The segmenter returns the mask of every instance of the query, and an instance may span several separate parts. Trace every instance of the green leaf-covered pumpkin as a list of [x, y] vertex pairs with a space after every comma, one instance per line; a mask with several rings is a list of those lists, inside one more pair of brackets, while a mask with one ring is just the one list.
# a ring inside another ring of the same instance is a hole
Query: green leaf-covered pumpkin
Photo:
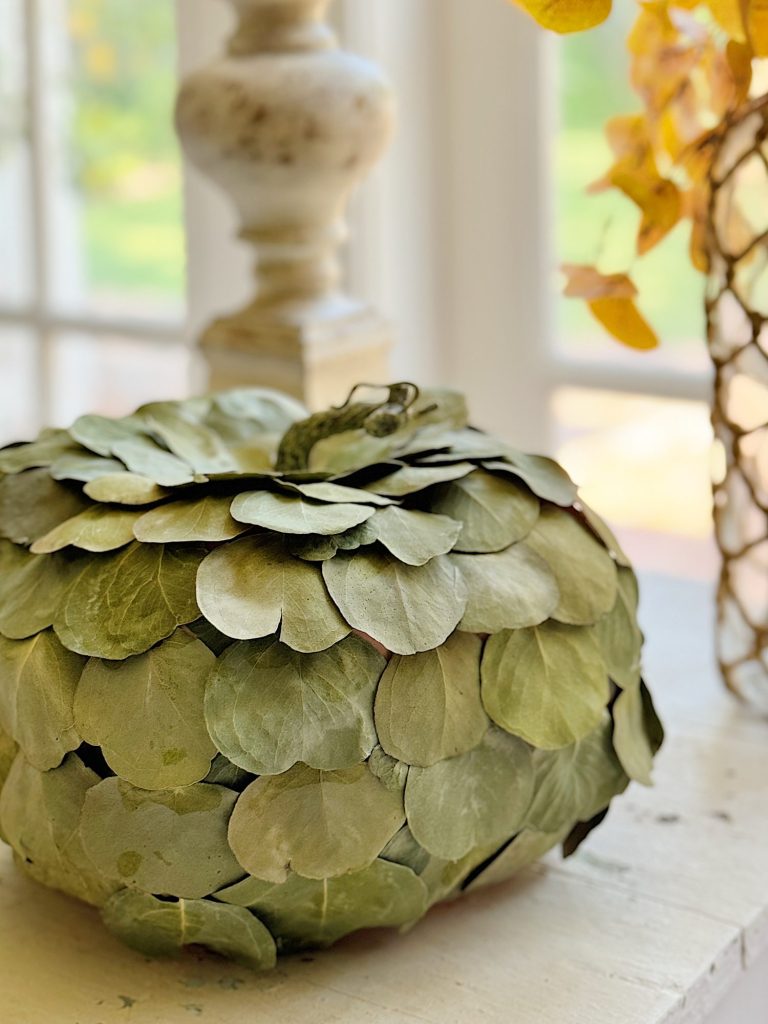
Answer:
[[469, 426], [461, 396], [400, 385], [387, 388], [380, 401], [353, 401], [313, 417], [286, 396], [258, 389], [144, 407], [122, 421], [84, 416], [67, 431], [44, 431], [36, 441], [0, 450], [0, 832], [31, 877], [100, 907], [106, 925], [131, 946], [155, 956], [199, 944], [258, 968], [272, 967], [277, 952], [327, 945], [358, 928], [412, 925], [436, 902], [507, 877], [560, 842], [571, 852], [631, 779], [646, 783], [663, 734], [641, 676], [636, 579], [617, 543], [555, 462], [523, 454]]

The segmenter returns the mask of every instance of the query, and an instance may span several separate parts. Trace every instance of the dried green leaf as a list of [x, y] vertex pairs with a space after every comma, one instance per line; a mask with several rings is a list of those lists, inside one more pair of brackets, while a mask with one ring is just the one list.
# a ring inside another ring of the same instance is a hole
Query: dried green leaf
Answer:
[[64, 486], [51, 479], [47, 469], [34, 469], [0, 478], [0, 536], [22, 545], [30, 544], [70, 517], [75, 515], [91, 505], [79, 491]]
[[555, 751], [536, 750], [533, 754], [536, 782], [534, 797], [526, 817], [526, 826], [544, 833], [568, 833], [577, 821], [587, 820], [608, 805], [611, 799], [626, 786], [627, 779], [615, 755], [611, 740], [611, 718], [605, 711], [601, 724], [576, 743]]
[[469, 596], [467, 608], [458, 628], [468, 632], [497, 633], [504, 629], [516, 629], [540, 624], [551, 615], [559, 603], [560, 595], [554, 576], [545, 561], [524, 543], [520, 542], [498, 553], [481, 555], [452, 555], [451, 559], [457, 567], [466, 584]]
[[363, 489], [325, 481], [297, 484], [285, 481], [281, 484], [285, 489], [315, 501], [334, 504], [342, 503], [363, 504], [378, 506], [387, 506], [393, 503], [390, 499]]
[[624, 690], [615, 701], [613, 707], [614, 730], [613, 735], [613, 746], [617, 756], [628, 776], [646, 786], [652, 786], [652, 770], [654, 751], [651, 740], [646, 729], [645, 709], [643, 697], [639, 684]]
[[385, 752], [381, 746], [377, 745], [372, 751], [367, 762], [370, 771], [390, 790], [402, 794], [407, 780], [409, 765], [395, 759]]
[[128, 946], [148, 956], [175, 956], [186, 946], [202, 947], [256, 970], [267, 970], [275, 967], [276, 957], [275, 942], [266, 927], [251, 912], [238, 907], [224, 905], [207, 900], [187, 900], [169, 901], [128, 889], [122, 889], [111, 897], [102, 909], [102, 919], [109, 930]]
[[489, 723], [480, 699], [480, 661], [482, 642], [478, 637], [464, 633], [454, 633], [443, 645], [433, 650], [406, 657], [394, 656], [387, 665], [376, 693], [375, 710], [376, 729], [383, 750], [391, 756], [410, 765], [429, 766], [439, 761], [465, 753], [479, 744], [488, 730]]
[[286, 882], [290, 869], [304, 877], [324, 880], [361, 870], [370, 864], [404, 822], [402, 796], [386, 788], [364, 764], [340, 771], [322, 772], [299, 764], [282, 775], [262, 777], [256, 780], [240, 796], [231, 819], [229, 834], [230, 845], [243, 868], [256, 878], [273, 882]]
[[456, 569], [445, 556], [438, 556], [423, 566], [408, 566], [382, 551], [371, 550], [363, 553], [341, 554], [323, 564], [322, 571], [328, 590], [347, 621], [352, 627], [372, 637], [390, 651], [400, 654], [413, 654], [439, 646], [455, 628], [464, 612], [467, 600], [466, 588]]
[[565, 829], [555, 833], [543, 833], [526, 828], [517, 834], [512, 841], [501, 850], [467, 885], [466, 891], [471, 892], [491, 885], [495, 885], [507, 880], [529, 865], [539, 860], [542, 856], [561, 842], [571, 829], [572, 821]]
[[136, 786], [146, 789], [168, 789], [190, 785], [206, 778], [217, 750], [208, 734], [203, 708], [205, 686], [216, 659], [201, 641], [180, 630], [146, 653], [116, 663], [90, 659], [77, 689], [75, 704], [75, 720], [79, 733], [86, 742], [100, 747], [107, 762], [116, 774]]
[[159, 486], [151, 479], [134, 473], [124, 472], [104, 475], [90, 481], [84, 487], [85, 493], [95, 501], [112, 504], [138, 506], [153, 504], [165, 497], [170, 493], [167, 489]]
[[483, 462], [485, 470], [522, 480], [541, 500], [548, 501], [565, 508], [571, 507], [577, 499], [578, 493], [577, 488], [564, 469], [556, 462], [546, 457], [531, 455], [510, 449], [505, 461]]
[[98, 415], [90, 414], [79, 417], [69, 429], [70, 436], [85, 448], [98, 455], [107, 457], [112, 456], [115, 444], [143, 433], [145, 428], [140, 419], [134, 416], [124, 417], [118, 420]]
[[139, 475], [151, 480], [157, 485], [171, 487], [179, 486], [193, 482], [195, 476], [189, 466], [148, 437], [137, 435], [113, 444], [113, 453], [127, 468], [131, 473]]
[[347, 768], [366, 760], [376, 743], [373, 715], [373, 697], [386, 662], [366, 641], [350, 636], [328, 650], [312, 654], [301, 654], [273, 639], [235, 644], [219, 658], [205, 694], [205, 715], [209, 731], [219, 750], [240, 767], [259, 775], [281, 774], [299, 761], [311, 767], [324, 770]]
[[231, 497], [209, 495], [202, 498], [176, 501], [156, 507], [140, 516], [133, 531], [136, 539], [143, 543], [154, 543], [161, 544], [191, 542], [217, 543], [232, 539], [247, 531], [248, 527], [235, 521], [230, 514]]
[[0, 636], [0, 725], [16, 742], [23, 751], [26, 758], [35, 768], [44, 771], [57, 767], [68, 753], [79, 746], [81, 740], [75, 725], [73, 710], [75, 690], [83, 669], [84, 659], [64, 648], [49, 629], [25, 640], [9, 640]]
[[232, 503], [231, 512], [234, 518], [240, 522], [258, 526], [278, 533], [301, 535], [311, 534], [330, 535], [340, 533], [365, 521], [373, 515], [375, 509], [364, 505], [315, 503], [297, 497], [265, 491], [252, 491], [238, 495]]
[[140, 513], [135, 510], [123, 509], [114, 509], [97, 505], [63, 522], [35, 542], [31, 549], [34, 554], [48, 554], [70, 546], [96, 553], [101, 553], [118, 549], [132, 542], [134, 538], [133, 527]]
[[233, 435], [225, 430], [237, 431], [236, 436], [244, 441], [254, 436], [281, 435], [295, 422], [308, 416], [307, 409], [297, 400], [282, 392], [266, 388], [253, 387], [228, 390], [212, 396], [212, 406], [204, 421], [227, 441], [233, 441]]
[[[172, 633], [178, 626], [196, 619], [200, 614], [195, 599], [195, 578], [203, 552], [198, 549], [133, 544], [117, 552], [90, 557], [78, 563], [76, 575], [60, 601], [55, 617], [54, 628], [65, 647], [82, 654], [109, 659], [121, 659], [143, 652]], [[31, 556], [49, 561], [57, 556]]]
[[236, 462], [222, 439], [213, 429], [201, 422], [194, 412], [205, 414], [209, 409], [210, 403], [206, 400], [201, 408], [192, 411], [186, 403], [168, 402], [157, 402], [143, 406], [138, 414], [154, 436], [158, 436], [169, 451], [197, 474], [229, 472], [237, 469]]
[[366, 490], [395, 498], [404, 497], [440, 483], [445, 483], [461, 479], [474, 471], [476, 467], [470, 462], [460, 462], [455, 464], [443, 466], [405, 466], [367, 485]]
[[264, 921], [279, 943], [281, 950], [296, 950], [329, 946], [344, 936], [361, 929], [385, 927], [399, 927], [413, 923], [423, 916], [427, 908], [427, 888], [409, 868], [378, 859], [368, 867], [358, 872], [324, 880], [311, 880], [292, 873], [283, 884], [275, 884], [251, 877], [216, 895], [216, 899], [252, 910]]
[[241, 792], [254, 778], [253, 774], [234, 764], [222, 754], [217, 754], [212, 763], [210, 771], [203, 781], [224, 786]]
[[481, 744], [468, 752], [425, 768], [410, 768], [405, 794], [405, 805], [408, 824], [417, 842], [435, 856], [456, 862], [476, 848], [509, 838], [521, 826], [533, 794], [534, 777], [530, 751], [522, 741], [497, 729], [489, 729]]
[[197, 580], [197, 594], [202, 614], [223, 633], [236, 639], [257, 639], [280, 631], [280, 639], [293, 649], [308, 653], [326, 649], [351, 632], [327, 593], [320, 570], [315, 566], [294, 558], [287, 552], [279, 539], [266, 536], [253, 536], [219, 547], [208, 555], [201, 564]]
[[560, 593], [560, 602], [551, 616], [561, 622], [574, 625], [591, 625], [613, 608], [617, 593], [617, 573], [615, 564], [601, 543], [570, 514], [559, 509], [549, 508], [543, 510], [538, 522], [527, 540], [527, 544], [546, 561], [555, 577]]
[[[0, 727], [0, 792], [4, 785], [10, 772], [13, 763], [18, 753], [18, 746], [12, 738]], [[0, 839], [7, 841], [0, 831]]]
[[431, 510], [448, 516], [463, 524], [455, 549], [460, 552], [487, 553], [500, 551], [528, 535], [539, 517], [539, 504], [535, 496], [511, 482], [478, 470], [470, 475], [447, 485], [441, 485], [430, 502]]
[[88, 856], [82, 844], [79, 828], [81, 811], [87, 793], [101, 781], [96, 773], [87, 768], [76, 754], [70, 753], [59, 767], [51, 771], [42, 772], [33, 767], [20, 753], [15, 760], [0, 799], [0, 826], [9, 843], [18, 855], [18, 863], [29, 876], [44, 885], [57, 889], [93, 905], [100, 905], [120, 884], [98, 869]]
[[28, 443], [8, 446], [0, 450], [0, 473], [14, 474], [38, 467], [46, 467], [65, 455], [76, 454], [82, 451], [73, 441], [67, 431], [50, 429], [42, 431], [36, 440]]
[[122, 884], [148, 892], [193, 899], [202, 898], [235, 881], [242, 873], [227, 843], [227, 826], [237, 794], [224, 787], [201, 783], [172, 790], [149, 791], [136, 788], [116, 777], [109, 777], [87, 791], [80, 821], [80, 830], [85, 851], [105, 875], [122, 879]]
[[414, 566], [424, 565], [434, 557], [447, 553], [452, 549], [462, 529], [461, 524], [446, 516], [394, 507], [378, 510], [373, 517], [360, 528], [368, 532], [370, 539], [364, 537], [361, 542], [368, 543], [378, 540], [401, 562]]
[[603, 543], [619, 566], [631, 568], [631, 563], [609, 526], [588, 506], [581, 499], [578, 504], [578, 510], [587, 522], [590, 528]]
[[395, 835], [381, 852], [380, 858], [409, 868], [419, 876], [430, 866], [434, 859], [431, 854], [418, 844], [408, 826], [404, 825]]
[[51, 626], [72, 578], [73, 564], [61, 556], [34, 555], [8, 541], [0, 540], [0, 633], [11, 639], [24, 639]]
[[86, 483], [106, 475], [124, 472], [124, 466], [119, 461], [101, 457], [90, 452], [83, 451], [75, 453], [64, 455], [57, 459], [50, 467], [49, 474], [55, 480], [70, 480]]
[[638, 592], [637, 581], [631, 569], [621, 568], [619, 572], [616, 602], [612, 610], [597, 621], [596, 636], [611, 679], [624, 689], [637, 687], [640, 681], [640, 666], [643, 637], [637, 622]]
[[580, 740], [599, 725], [610, 696], [609, 678], [592, 629], [584, 627], [570, 627], [551, 620], [537, 627], [498, 633], [487, 641], [481, 667], [483, 704], [490, 717], [505, 730], [542, 749], [559, 749]]
[[470, 460], [491, 459], [505, 456], [509, 447], [503, 442], [473, 428], [465, 428], [460, 430], [448, 431], [442, 429], [420, 432], [411, 443], [406, 446], [402, 453], [404, 457], [419, 456], [419, 462], [428, 465], [437, 465], [455, 463], [461, 460]]

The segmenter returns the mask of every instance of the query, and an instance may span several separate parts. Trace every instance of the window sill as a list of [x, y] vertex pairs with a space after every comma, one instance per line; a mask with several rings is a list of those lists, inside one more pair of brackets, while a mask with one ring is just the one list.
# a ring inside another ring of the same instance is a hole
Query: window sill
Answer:
[[[511, 883], [434, 911], [406, 937], [376, 932], [351, 937], [329, 952], [282, 962], [274, 973], [258, 976], [214, 960], [152, 962], [126, 951], [104, 932], [93, 911], [23, 880], [13, 869], [7, 850], [0, 857], [0, 981], [5, 1019], [40, 1024], [55, 1020], [85, 1024], [187, 1024], [197, 1017], [229, 1024], [285, 1020], [315, 1024], [457, 1024], [466, 1022], [560, 1024], [679, 1024], [759, 1023], [768, 997], [768, 890], [765, 879], [768, 845], [765, 781], [766, 724], [722, 693], [710, 657], [711, 598], [703, 584], [651, 577], [644, 587], [645, 626], [650, 638], [646, 668], [668, 729], [668, 742], [659, 758], [655, 790], [633, 786], [578, 855], [564, 864], [554, 857]], [[753, 1013], [737, 1008], [751, 1002]]]

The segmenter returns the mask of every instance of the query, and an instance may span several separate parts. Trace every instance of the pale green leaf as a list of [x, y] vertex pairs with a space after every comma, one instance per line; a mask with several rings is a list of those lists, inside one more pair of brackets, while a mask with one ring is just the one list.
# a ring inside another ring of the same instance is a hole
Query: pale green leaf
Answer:
[[229, 834], [230, 845], [243, 868], [256, 878], [273, 882], [286, 882], [290, 869], [303, 876], [320, 880], [341, 876], [367, 867], [404, 823], [402, 796], [387, 789], [364, 764], [340, 771], [322, 772], [299, 764], [282, 775], [262, 777], [256, 780], [240, 796], [231, 819]]
[[538, 522], [527, 539], [527, 544], [546, 561], [555, 577], [560, 593], [560, 602], [551, 617], [567, 624], [578, 625], [591, 625], [613, 608], [617, 594], [617, 572], [615, 564], [602, 544], [570, 514], [559, 509], [549, 508], [543, 510]]
[[514, 450], [509, 450], [505, 461], [484, 462], [485, 469], [521, 480], [542, 500], [551, 502], [565, 508], [572, 507], [578, 496], [578, 490], [564, 469], [551, 459], [541, 456], [530, 455]]
[[77, 748], [82, 741], [75, 724], [73, 709], [75, 691], [86, 660], [63, 647], [49, 629], [25, 640], [10, 640], [0, 637], [0, 725], [17, 743], [30, 763], [39, 770], [46, 771], [59, 765], [67, 753]]
[[504, 629], [515, 629], [538, 625], [549, 617], [558, 605], [560, 597], [556, 581], [546, 562], [522, 541], [498, 553], [479, 555], [452, 555], [451, 559], [458, 568], [467, 588], [469, 596], [466, 610], [458, 628], [468, 632], [496, 633]]
[[397, 445], [393, 437], [374, 437], [360, 429], [347, 431], [323, 438], [315, 443], [310, 453], [309, 467], [312, 472], [333, 475], [348, 475], [361, 468], [376, 464], [387, 462], [392, 452]]
[[292, 873], [282, 885], [251, 878], [215, 895], [226, 903], [249, 908], [263, 920], [284, 951], [288, 951], [329, 946], [346, 935], [361, 929], [405, 926], [416, 922], [427, 910], [427, 888], [409, 868], [378, 859], [364, 870], [335, 878], [314, 881]]
[[443, 466], [405, 466], [367, 485], [366, 490], [395, 498], [404, 497], [440, 483], [451, 482], [465, 477], [477, 468], [470, 462], [460, 462], [455, 464]]
[[[221, 437], [212, 429], [201, 422], [185, 404], [173, 402], [158, 402], [143, 406], [138, 414], [147, 425], [153, 435], [159, 437], [172, 454], [198, 474], [229, 472], [237, 468], [236, 463]], [[204, 414], [209, 411], [209, 403], [206, 399], [203, 408], [196, 410]]]
[[82, 841], [87, 854], [104, 874], [122, 879], [122, 884], [148, 892], [193, 899], [202, 898], [235, 881], [242, 873], [227, 843], [227, 826], [237, 794], [224, 787], [201, 783], [174, 790], [149, 791], [136, 788], [116, 777], [109, 777], [90, 789], [86, 795], [80, 822]]
[[213, 395], [211, 411], [205, 416], [205, 422], [230, 442], [233, 438], [226, 433], [225, 426], [238, 431], [237, 436], [244, 440], [254, 436], [281, 435], [295, 422], [308, 416], [308, 410], [297, 400], [279, 391], [266, 388], [250, 387], [229, 390]]
[[[117, 552], [90, 557], [78, 563], [77, 572], [59, 604], [54, 623], [55, 630], [65, 647], [82, 654], [109, 659], [121, 659], [141, 653], [168, 636], [180, 625], [195, 620], [200, 614], [195, 599], [195, 578], [203, 552], [197, 549], [133, 544]], [[49, 561], [57, 556], [32, 556]]]
[[278, 533], [300, 535], [312, 534], [329, 535], [340, 533], [363, 522], [374, 514], [374, 508], [363, 505], [315, 503], [302, 498], [265, 491], [253, 491], [238, 495], [232, 503], [231, 512], [234, 518], [240, 522], [258, 526]]
[[389, 789], [395, 792], [403, 793], [409, 769], [408, 765], [395, 759], [385, 752], [381, 746], [377, 745], [372, 751], [367, 762], [370, 771]]
[[466, 587], [457, 570], [446, 556], [438, 556], [423, 566], [408, 566], [383, 551], [370, 550], [351, 554], [342, 553], [323, 563], [322, 572], [330, 594], [348, 623], [354, 628], [372, 637], [390, 651], [401, 654], [413, 654], [439, 646], [452, 632], [463, 615], [467, 601]]
[[90, 659], [77, 689], [75, 704], [75, 720], [79, 733], [86, 742], [100, 747], [107, 762], [116, 774], [136, 786], [146, 789], [168, 789], [190, 785], [207, 777], [216, 748], [207, 731], [203, 707], [205, 686], [216, 659], [201, 641], [180, 630], [146, 653], [117, 662]]
[[281, 774], [299, 761], [314, 768], [328, 770], [352, 767], [366, 759], [376, 743], [373, 715], [373, 698], [386, 661], [369, 644], [356, 637], [349, 637], [326, 651], [303, 655], [273, 639], [234, 644], [219, 658], [205, 694], [205, 715], [209, 731], [219, 750], [240, 767], [259, 775]]
[[468, 883], [466, 891], [470, 892], [508, 880], [524, 868], [538, 861], [543, 855], [563, 841], [572, 827], [573, 821], [567, 827], [556, 833], [543, 833], [526, 828], [517, 834], [509, 845], [504, 847], [502, 851]]
[[48, 554], [70, 546], [96, 553], [101, 553], [118, 549], [125, 546], [133, 541], [133, 527], [140, 513], [135, 510], [125, 509], [114, 509], [97, 505], [63, 522], [33, 544], [31, 549], [34, 554]]
[[71, 480], [86, 483], [105, 475], [124, 472], [124, 466], [117, 460], [105, 458], [89, 452], [82, 451], [77, 453], [60, 456], [50, 467], [50, 476], [55, 480]]
[[537, 627], [497, 633], [487, 641], [481, 666], [483, 703], [490, 717], [505, 730], [542, 749], [559, 749], [580, 740], [599, 725], [610, 696], [610, 683], [592, 628], [566, 626], [551, 620]]
[[18, 544], [27, 545], [38, 539], [61, 523], [85, 509], [90, 504], [77, 489], [69, 488], [54, 481], [46, 469], [34, 469], [25, 472], [0, 478], [0, 535]]
[[377, 539], [400, 561], [413, 566], [422, 566], [436, 556], [449, 552], [453, 547], [462, 529], [461, 524], [446, 516], [394, 507], [378, 510], [361, 529], [370, 531], [371, 539], [362, 541], [367, 544]]
[[23, 639], [47, 628], [52, 624], [72, 578], [73, 564], [61, 556], [34, 555], [8, 541], [0, 540], [0, 633], [9, 638]]
[[107, 457], [112, 456], [115, 444], [127, 440], [144, 432], [144, 426], [138, 418], [131, 416], [120, 419], [114, 419], [98, 415], [89, 414], [79, 417], [68, 431], [71, 437], [95, 454]]
[[408, 867], [418, 875], [422, 874], [434, 860], [431, 854], [418, 844], [408, 826], [404, 825], [393, 837], [379, 855], [381, 859]]
[[587, 522], [590, 528], [603, 543], [619, 566], [631, 568], [631, 563], [609, 526], [588, 506], [580, 500], [577, 507]]
[[539, 517], [539, 502], [533, 495], [511, 482], [478, 470], [467, 477], [439, 487], [429, 505], [431, 510], [448, 516], [462, 524], [462, 529], [455, 547], [456, 551], [482, 553], [497, 552], [527, 537]]
[[351, 632], [328, 595], [318, 567], [291, 556], [277, 537], [253, 536], [223, 545], [209, 554], [201, 564], [197, 580], [197, 596], [202, 613], [221, 632], [236, 639], [256, 639], [278, 632], [282, 641], [296, 650], [310, 652], [326, 649]]
[[336, 504], [341, 503], [364, 504], [379, 506], [387, 506], [392, 503], [390, 499], [366, 490], [325, 481], [300, 484], [294, 484], [287, 481], [282, 484], [285, 489], [299, 494], [314, 501]]
[[75, 444], [66, 430], [43, 430], [35, 441], [23, 444], [13, 445], [0, 449], [0, 473], [14, 474], [33, 468], [49, 466], [58, 459], [66, 455], [82, 453], [82, 449]]
[[167, 496], [170, 492], [165, 488], [158, 486], [153, 480], [135, 473], [124, 472], [107, 474], [89, 481], [84, 488], [85, 493], [95, 501], [113, 504], [139, 506], [152, 504]]
[[535, 796], [526, 816], [526, 826], [540, 832], [559, 833], [565, 830], [566, 835], [577, 821], [588, 820], [609, 804], [611, 799], [626, 786], [627, 780], [614, 752], [611, 740], [611, 717], [605, 711], [601, 725], [571, 746], [554, 751], [536, 750], [533, 755], [536, 778]]
[[217, 543], [232, 539], [247, 531], [248, 527], [235, 521], [230, 514], [231, 497], [209, 495], [201, 498], [176, 501], [161, 505], [141, 515], [134, 527], [134, 536], [143, 543], [156, 543], [161, 544], [191, 542]]
[[530, 750], [522, 741], [497, 729], [489, 729], [481, 744], [468, 752], [425, 768], [411, 767], [406, 785], [405, 804], [408, 824], [417, 842], [435, 856], [454, 861], [461, 859], [476, 848], [510, 838], [521, 826], [533, 794], [534, 776]]
[[81, 810], [87, 793], [101, 781], [96, 773], [86, 767], [76, 754], [70, 753], [58, 768], [44, 772], [37, 770], [19, 753], [0, 796], [0, 824], [3, 834], [18, 856], [18, 863], [27, 874], [40, 883], [95, 905], [101, 905], [107, 897], [119, 887], [120, 883], [99, 870], [86, 854], [79, 830]]
[[240, 791], [254, 779], [253, 774], [246, 771], [233, 763], [222, 754], [217, 754], [212, 763], [208, 774], [203, 781], [228, 787], [228, 788]]
[[[421, 432], [404, 449], [402, 453], [405, 457], [419, 455], [421, 463], [435, 465], [454, 463], [460, 460], [470, 460], [491, 459], [505, 456], [509, 446], [498, 439], [469, 427], [455, 431], [438, 429], [433, 432]], [[445, 449], [435, 451], [429, 454], [433, 449]]]
[[394, 656], [386, 667], [376, 694], [375, 709], [376, 730], [383, 750], [391, 756], [410, 765], [427, 766], [469, 751], [480, 743], [487, 731], [489, 723], [480, 699], [480, 659], [483, 642], [477, 637], [464, 633], [455, 633], [441, 646], [433, 650], [406, 657]]
[[[13, 763], [18, 753], [18, 746], [12, 738], [0, 726], [0, 792], [10, 772]], [[0, 838], [4, 838], [1, 833]]]
[[115, 443], [112, 448], [113, 454], [125, 465], [129, 472], [142, 476], [161, 486], [174, 487], [193, 482], [195, 475], [187, 464], [163, 448], [149, 437], [138, 435]]
[[128, 946], [148, 956], [175, 956], [186, 946], [202, 947], [256, 970], [266, 970], [275, 967], [276, 951], [274, 940], [265, 926], [248, 910], [207, 900], [161, 900], [149, 894], [123, 889], [111, 897], [102, 909], [102, 918], [107, 928]]
[[616, 684], [625, 689], [635, 687], [640, 683], [641, 655], [643, 639], [637, 620], [638, 594], [637, 581], [631, 569], [620, 568], [618, 578], [618, 587], [615, 605], [611, 611], [597, 621], [596, 634], [610, 677]]
[[614, 729], [613, 734], [613, 746], [617, 756], [628, 776], [646, 786], [653, 785], [651, 776], [654, 751], [651, 744], [651, 739], [646, 731], [645, 708], [640, 686], [636, 685], [623, 691], [616, 700], [613, 706]]

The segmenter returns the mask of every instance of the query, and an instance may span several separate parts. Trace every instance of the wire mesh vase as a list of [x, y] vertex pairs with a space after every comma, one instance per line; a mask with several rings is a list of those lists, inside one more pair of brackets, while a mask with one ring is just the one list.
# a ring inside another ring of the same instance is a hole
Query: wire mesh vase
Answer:
[[708, 345], [715, 371], [712, 421], [715, 435], [714, 506], [716, 537], [723, 559], [718, 591], [718, 657], [728, 688], [768, 712], [768, 98], [762, 98], [733, 118], [722, 136], [712, 170], [709, 226], [710, 266], [707, 300]]

